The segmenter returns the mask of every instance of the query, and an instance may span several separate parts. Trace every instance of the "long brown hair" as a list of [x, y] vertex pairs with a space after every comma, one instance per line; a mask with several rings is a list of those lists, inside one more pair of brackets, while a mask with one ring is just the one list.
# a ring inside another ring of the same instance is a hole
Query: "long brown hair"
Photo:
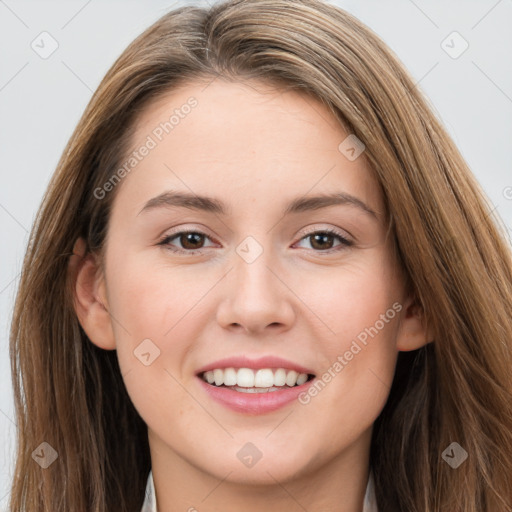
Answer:
[[[25, 259], [12, 322], [10, 349], [18, 429], [17, 456], [10, 503], [12, 512], [73, 511], [140, 511], [150, 464], [147, 429], [128, 397], [114, 351], [101, 350], [88, 340], [76, 317], [68, 263], [77, 237], [84, 237], [88, 251], [101, 253], [115, 190], [99, 200], [93, 192], [114, 176], [128, 150], [137, 114], [156, 98], [184, 82], [221, 76], [232, 81], [255, 78], [313, 95], [330, 109], [347, 133], [354, 134], [365, 144], [365, 155], [383, 191], [397, 251], [409, 284], [432, 332], [435, 341], [416, 351], [400, 353], [388, 402], [374, 425], [370, 460], [380, 512], [512, 512], [512, 262], [502, 229], [493, 218], [486, 198], [455, 145], [398, 59], [372, 31], [342, 9], [317, 0], [231, 0], [206, 9], [188, 6], [167, 13], [130, 44], [107, 73], [92, 98], [63, 153], [35, 221]], [[44, 470], [31, 456], [46, 441], [58, 454], [56, 461]], [[442, 454], [454, 441], [469, 454], [466, 460], [454, 470]]]

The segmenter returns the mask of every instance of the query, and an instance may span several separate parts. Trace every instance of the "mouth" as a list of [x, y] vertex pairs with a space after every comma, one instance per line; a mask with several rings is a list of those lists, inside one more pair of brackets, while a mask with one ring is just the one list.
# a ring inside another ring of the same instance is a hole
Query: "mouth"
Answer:
[[[315, 375], [304, 368], [294, 365], [296, 369], [279, 366], [257, 367], [254, 362], [248, 362], [254, 368], [231, 366], [223, 367], [218, 363], [196, 374], [199, 383], [207, 398], [220, 405], [232, 411], [246, 415], [260, 415], [273, 412], [293, 403], [315, 381]], [[276, 358], [272, 362], [277, 363]]]
[[299, 387], [314, 379], [315, 375], [310, 373], [300, 373], [292, 369], [282, 368], [263, 368], [257, 369], [228, 367], [230, 368], [218, 368], [200, 373], [199, 376], [202, 380], [213, 387], [229, 389], [242, 393], [267, 393], [276, 392]]

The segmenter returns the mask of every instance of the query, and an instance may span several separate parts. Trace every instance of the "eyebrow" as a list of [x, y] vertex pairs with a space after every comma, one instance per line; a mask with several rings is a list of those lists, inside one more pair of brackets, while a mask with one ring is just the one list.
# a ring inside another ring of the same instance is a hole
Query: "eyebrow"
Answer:
[[[174, 207], [179, 207], [198, 211], [202, 211], [222, 215], [228, 215], [228, 208], [221, 200], [207, 196], [199, 196], [188, 192], [166, 191], [146, 202], [139, 214], [158, 208], [165, 207], [169, 208]], [[354, 196], [345, 192], [326, 194], [300, 197], [290, 202], [284, 211], [284, 215], [316, 210], [336, 205], [348, 205], [356, 207], [378, 220], [377, 213], [361, 200]]]

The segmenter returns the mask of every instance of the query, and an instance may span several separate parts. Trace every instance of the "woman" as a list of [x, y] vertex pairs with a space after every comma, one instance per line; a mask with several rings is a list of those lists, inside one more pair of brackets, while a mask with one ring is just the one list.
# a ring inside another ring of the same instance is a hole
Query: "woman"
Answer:
[[502, 233], [493, 221], [484, 196], [460, 154], [397, 59], [375, 34], [343, 10], [315, 0], [232, 0], [207, 9], [183, 8], [167, 13], [127, 48], [100, 84], [64, 152], [41, 207], [26, 256], [12, 325], [11, 350], [19, 435], [11, 511], [80, 510], [236, 510], [445, 511], [512, 511], [512, 408], [511, 403], [512, 261]]

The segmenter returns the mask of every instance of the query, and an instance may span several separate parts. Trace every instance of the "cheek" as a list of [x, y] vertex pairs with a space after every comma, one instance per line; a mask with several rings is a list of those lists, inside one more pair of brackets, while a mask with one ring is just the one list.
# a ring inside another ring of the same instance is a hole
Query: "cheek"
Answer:
[[323, 369], [315, 387], [310, 388], [308, 393], [301, 398], [303, 404], [323, 411], [338, 425], [343, 424], [344, 435], [349, 435], [344, 429], [356, 431], [363, 425], [371, 425], [387, 400], [393, 378], [397, 355], [396, 340], [398, 321], [402, 306], [398, 301], [398, 283], [378, 269], [383, 266], [354, 269], [340, 273], [339, 280], [332, 279], [329, 297], [323, 297], [322, 302], [326, 318], [330, 319], [330, 334], [319, 339], [320, 362]]
[[[349, 349], [351, 341], [357, 339], [363, 343], [378, 336], [382, 340], [392, 338], [389, 327], [398, 313], [399, 306], [392, 307], [400, 296], [397, 281], [383, 271], [384, 266], [380, 260], [366, 264], [351, 264], [338, 269], [331, 268], [327, 279], [315, 279], [310, 281], [307, 286], [303, 285], [302, 289], [307, 295], [304, 302], [308, 304], [322, 322], [321, 333], [326, 332], [322, 337], [325, 344], [324, 349], [331, 359], [333, 355]], [[381, 337], [379, 331], [386, 331]]]
[[[335, 452], [341, 446], [349, 444], [360, 436], [362, 432], [370, 428], [381, 412], [388, 398], [396, 364], [397, 352], [394, 347], [394, 338], [396, 330], [396, 322], [391, 321], [378, 332], [369, 329], [368, 333], [359, 329], [355, 319], [343, 334], [338, 337], [336, 343], [324, 351], [323, 355], [328, 362], [317, 377], [317, 382], [299, 397], [299, 402], [307, 412], [308, 423], [314, 430], [331, 439], [329, 451]], [[367, 334], [367, 338], [356, 338], [361, 331]], [[352, 337], [350, 333], [357, 333]]]
[[[301, 272], [301, 280], [291, 284], [307, 307], [302, 318], [295, 319], [307, 327], [308, 322], [317, 329], [314, 334], [318, 342], [316, 354], [318, 366], [324, 369], [326, 378], [330, 380], [321, 394], [327, 410], [336, 411], [341, 396], [352, 407], [360, 407], [361, 400], [374, 400], [377, 405], [384, 399], [392, 379], [396, 354], [394, 343], [397, 314], [393, 307], [396, 283], [383, 272], [384, 264], [376, 259], [347, 265], [338, 268], [326, 267], [324, 276], [318, 272], [307, 277]], [[112, 254], [109, 278], [109, 297], [120, 365], [124, 376], [131, 372], [126, 384], [134, 402], [143, 400], [134, 395], [145, 393], [144, 389], [160, 389], [156, 384], [166, 370], [173, 375], [167, 375], [170, 387], [176, 387], [173, 377], [182, 381], [187, 365], [187, 354], [194, 348], [192, 340], [198, 339], [201, 330], [215, 314], [215, 304], [208, 302], [206, 295], [219, 278], [214, 271], [206, 272], [201, 280], [191, 269], [181, 266], [167, 266], [161, 263], [149, 265], [143, 257], [131, 257], [127, 254]], [[155, 361], [148, 368], [144, 363], [144, 358]], [[138, 383], [132, 389], [131, 381]]]
[[143, 254], [138, 257], [126, 257], [122, 264], [112, 266], [109, 278], [109, 303], [113, 306], [113, 310], [126, 326], [127, 330], [139, 336], [153, 337], [160, 339], [169, 337], [175, 329], [179, 328], [186, 324], [190, 314], [193, 316], [194, 310], [201, 298], [210, 286], [207, 281], [194, 279], [194, 274], [179, 266], [170, 267], [163, 264], [146, 261]]
[[109, 278], [109, 303], [116, 342], [116, 349], [123, 374], [132, 370], [139, 372], [147, 366], [161, 370], [168, 369], [176, 374], [176, 378], [181, 378], [182, 364], [188, 350], [190, 341], [197, 338], [196, 333], [202, 323], [197, 319], [202, 310], [199, 303], [207, 282], [195, 287], [189, 275], [181, 269], [159, 268], [126, 258], [122, 264], [112, 266]]
[[[183, 382], [187, 368], [187, 358], [201, 323], [197, 318], [201, 310], [197, 303], [204, 292], [191, 286], [191, 277], [185, 278], [182, 269], [165, 269], [153, 267], [148, 271], [148, 265], [136, 265], [128, 260], [111, 271], [109, 282], [109, 295], [112, 299], [109, 303], [112, 307], [112, 314], [118, 360], [126, 389], [134, 406], [147, 424], [154, 426], [161, 422], [160, 429], [171, 432], [188, 424], [198, 413], [194, 408], [194, 402], [178, 382]], [[170, 422], [162, 407], [173, 411], [173, 417], [180, 420]]]

